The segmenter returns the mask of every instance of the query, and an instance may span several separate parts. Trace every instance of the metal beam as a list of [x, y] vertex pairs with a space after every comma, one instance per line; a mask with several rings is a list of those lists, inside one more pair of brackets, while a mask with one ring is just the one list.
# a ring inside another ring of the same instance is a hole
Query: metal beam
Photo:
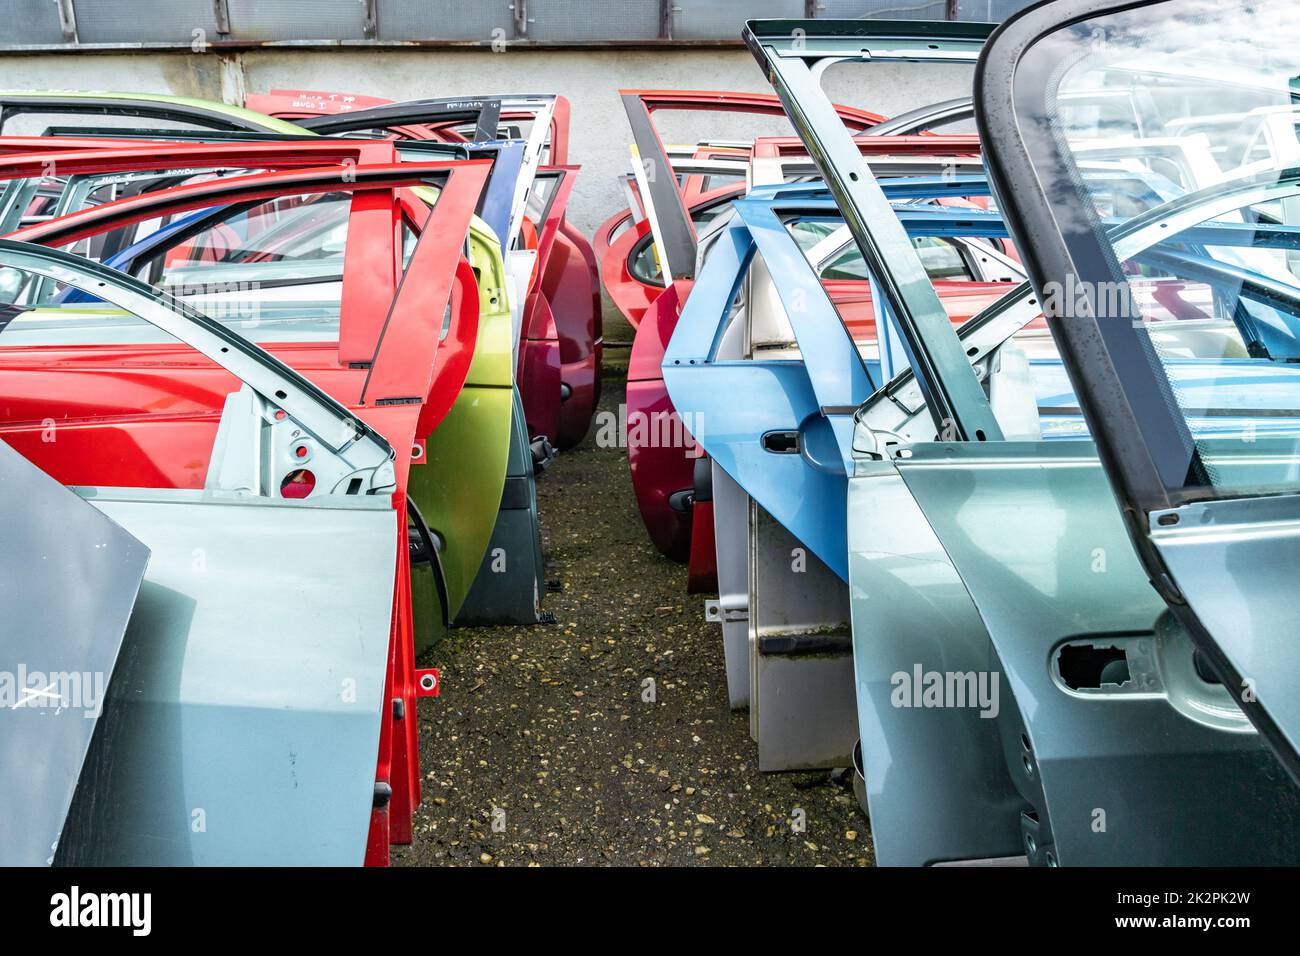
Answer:
[[820, 70], [835, 62], [940, 62], [974, 64], [992, 27], [983, 24], [871, 20], [750, 20], [742, 35], [780, 98], [791, 121], [823, 175], [903, 336], [904, 347], [939, 435], [944, 439], [1001, 441], [1002, 432], [940, 300], [900, 220], [820, 84]]
[[73, 0], [57, 0], [57, 5], [61, 31], [66, 42], [78, 43], [76, 18]]
[[228, 4], [228, 0], [213, 0], [213, 13], [217, 34], [223, 36], [229, 36], [231, 32]]

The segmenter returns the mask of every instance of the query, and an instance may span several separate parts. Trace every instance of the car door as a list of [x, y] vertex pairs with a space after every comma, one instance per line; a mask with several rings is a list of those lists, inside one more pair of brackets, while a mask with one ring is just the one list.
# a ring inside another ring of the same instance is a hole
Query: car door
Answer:
[[[872, 274], [881, 282], [885, 303], [893, 314], [911, 313], [912, 319], [901, 323], [904, 345], [912, 367], [967, 368], [945, 314], [915, 254], [908, 255], [908, 238], [896, 221], [849, 132], [820, 85], [826, 68], [840, 62], [905, 62], [974, 63], [991, 28], [989, 24], [931, 23], [905, 30], [898, 23], [840, 22], [809, 26], [811, 33], [790, 34], [784, 21], [750, 21], [742, 36], [765, 71], [841, 208]], [[942, 418], [950, 419], [958, 435], [997, 435], [997, 426], [970, 375], [953, 375], [951, 387], [961, 390], [950, 397], [941, 379], [924, 374], [925, 387], [942, 389], [926, 398]], [[820, 39], [815, 52], [809, 52], [803, 44], [808, 35]], [[957, 408], [964, 409], [967, 419], [958, 417]]]
[[[1271, 757], [1222, 689], [1196, 679], [1191, 642], [1172, 629], [1130, 546], [1089, 441], [1049, 441], [1036, 390], [1014, 348], [995, 356], [938, 320], [932, 288], [918, 283], [921, 267], [850, 138], [834, 118], [812, 72], [818, 57], [789, 56], [788, 37], [751, 22], [746, 38], [792, 111], [873, 273], [878, 274], [905, 341], [910, 368], [859, 413], [848, 505], [855, 662], [864, 771], [873, 821], [899, 823], [878, 828], [881, 861], [914, 863], [1010, 856], [1018, 849], [1035, 864], [1285, 861], [1295, 857], [1296, 798]], [[891, 24], [813, 24], [809, 34], [828, 55], [906, 56], [911, 43]], [[971, 55], [978, 46], [955, 25], [927, 25], [919, 56]], [[972, 319], [971, 335], [982, 335], [1018, 311], [1038, 308], [1033, 292]], [[908, 428], [869, 420], [872, 408], [920, 415]], [[1023, 256], [1036, 239], [1018, 231], [1015, 238]], [[1246, 820], [1268, 817], [1267, 832], [1252, 831]], [[922, 687], [939, 692], [928, 703]]]
[[95, 117], [97, 122], [106, 125], [139, 126], [138, 119], [147, 119], [174, 129], [238, 132], [294, 132], [300, 129], [291, 123], [238, 107], [218, 102], [189, 98], [141, 93], [87, 92], [7, 91], [0, 94], [0, 135], [43, 135], [51, 123], [70, 116]]
[[[1152, 307], [1128, 294], [1134, 282], [1129, 264], [1150, 229], [1163, 229], [1165, 249], [1200, 228], [1201, 251], [1217, 262], [1225, 259], [1204, 235], [1205, 227], [1235, 219], [1252, 225], [1255, 246], [1269, 246], [1268, 234], [1294, 228], [1294, 177], [1285, 160], [1293, 146], [1256, 165], [1223, 168], [1223, 182], [1179, 199], [1186, 214], [1108, 224], [1091, 191], [1065, 185], [1078, 163], [1081, 137], [1061, 109], [1078, 90], [1093, 89], [1098, 78], [1149, 88], [1171, 123], [1167, 86], [1182, 86], [1178, 121], [1290, 105], [1294, 92], [1294, 20], [1285, 4], [1265, 3], [1219, 9], [1211, 22], [1201, 4], [1171, 0], [1126, 7], [1096, 2], [1044, 4], [1006, 24], [983, 63], [978, 115], [1014, 229], [1035, 239], [1027, 264], [1037, 287], [1051, 290], [1069, 276], [1087, 305], [1044, 300], [1108, 481], [1143, 570], [1171, 614], [1170, 628], [1187, 632], [1201, 661], [1246, 715], [1294, 778], [1300, 779], [1299, 659], [1286, 636], [1291, 572], [1300, 558], [1300, 537], [1296, 536], [1298, 443], [1294, 429], [1269, 422], [1295, 407], [1288, 342], [1251, 343], [1248, 359], [1208, 369], [1203, 389], [1195, 391], [1178, 375], [1181, 358], [1156, 340]], [[1258, 392], [1237, 413], [1237, 428], [1208, 430], [1197, 421], [1244, 385], [1240, 375], [1260, 370], [1278, 379], [1275, 394]], [[1241, 276], [1236, 289], [1215, 285], [1216, 304], [1230, 314], [1249, 307], [1242, 290], [1271, 278], [1255, 272]], [[1164, 258], [1162, 265], [1173, 278], [1206, 281], [1193, 257]], [[1230, 129], [1209, 125], [1210, 145], [1220, 160], [1233, 153]], [[1163, 80], [1148, 84], [1141, 68], [1123, 58], [1150, 55]], [[1277, 252], [1282, 293], [1294, 285], [1295, 275], [1281, 250]], [[1134, 118], [1110, 130], [1112, 135], [1148, 136]], [[1292, 328], [1294, 304], [1285, 299], [1271, 317]], [[1050, 73], [1055, 78], [1034, 98], [1027, 86]]]
[[[677, 307], [687, 298], [696, 268], [697, 240], [693, 216], [708, 217], [725, 209], [729, 200], [741, 192], [736, 186], [724, 186], [700, 197], [690, 209], [666, 148], [654, 124], [651, 113], [657, 107], [701, 109], [706, 101], [721, 105], [727, 96], [685, 93], [680, 103], [671, 94], [648, 91], [620, 91], [633, 135], [632, 162], [633, 178], [646, 225], [638, 223], [610, 247], [603, 264], [608, 292], [630, 318], [647, 302], [639, 317], [650, 317], [648, 322], [634, 322], [636, 329], [628, 370], [628, 422], [635, 424], [628, 432], [629, 469], [643, 522], [660, 553], [683, 562], [696, 552], [693, 533], [695, 459], [699, 452], [666, 396], [660, 365], [676, 319]], [[678, 438], [662, 441], [654, 437], [660, 431]], [[711, 542], [704, 542], [703, 552], [712, 551]]]
[[[47, 441], [23, 444], [25, 457], [48, 474], [75, 467], [81, 471], [77, 495], [144, 544], [149, 558], [68, 819], [44, 853], [62, 862], [141, 864], [298, 862], [359, 864], [365, 856], [373, 800], [398, 552], [393, 513], [395, 451], [353, 413], [240, 336], [143, 283], [75, 256], [26, 243], [0, 239], [0, 262], [9, 274], [50, 279], [93, 294], [126, 324], [188, 349], [224, 374], [225, 399], [215, 414], [152, 414], [141, 420], [97, 420], [79, 411], [78, 370], [71, 366], [30, 367], [24, 377], [43, 376], [51, 386], [45, 423], [29, 421], [20, 402], [8, 401], [4, 441], [44, 428]], [[178, 489], [158, 480], [133, 485], [122, 480], [124, 458], [160, 463], [165, 450], [144, 438], [150, 429], [208, 437], [203, 487]], [[13, 305], [3, 334], [12, 342], [48, 334], [58, 308]], [[286, 497], [280, 477], [300, 471], [304, 446], [316, 479], [316, 494], [305, 498]], [[99, 458], [81, 462], [79, 431], [98, 434]], [[40, 798], [57, 808], [59, 784]], [[83, 666], [108, 666], [88, 653]], [[183, 396], [189, 389], [177, 378], [172, 389]], [[283, 587], [292, 586], [296, 600], [284, 601]], [[128, 571], [130, 552], [117, 552]]]
[[7, 866], [48, 865], [53, 861], [112, 676], [149, 559], [148, 547], [75, 493], [64, 488], [0, 440], [0, 479], [5, 489], [0, 536], [0, 588], [9, 618], [0, 669], [0, 757], [8, 767], [24, 769], [3, 775], [0, 786], [0, 862]]

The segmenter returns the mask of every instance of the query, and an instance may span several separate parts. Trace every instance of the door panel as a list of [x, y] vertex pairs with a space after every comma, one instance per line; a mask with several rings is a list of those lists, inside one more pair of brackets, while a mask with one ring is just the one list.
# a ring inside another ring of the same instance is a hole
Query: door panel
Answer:
[[361, 865], [370, 821], [395, 578], [393, 511], [387, 498], [361, 498], [325, 505], [271, 499], [235, 500], [201, 492], [82, 489], [84, 498], [150, 547], [150, 563], [123, 644], [122, 654], [59, 855], [59, 863], [98, 865]]
[[[1300, 516], [1300, 432], [1295, 425], [1300, 286], [1292, 250], [1300, 178], [1295, 167], [1295, 51], [1300, 34], [1291, 6], [1275, 1], [1224, 6], [1189, 0], [1119, 4], [1093, 0], [1056, 0], [1010, 19], [986, 52], [976, 106], [987, 159], [1039, 293], [1069, 285], [1077, 296], [1043, 297], [1053, 331], [1146, 576], [1234, 699], [1300, 782], [1300, 709], [1295, 703], [1300, 657], [1282, 636], [1289, 616], [1290, 576], [1300, 555], [1295, 523]], [[1126, 140], [1126, 159], [1151, 173], [1161, 169], [1155, 147], [1174, 131], [1204, 137], [1211, 170], [1154, 208], [1125, 215], [1077, 173], [1096, 141]], [[1179, 376], [1186, 357], [1159, 339], [1160, 314], [1130, 288], [1151, 272], [1205, 289], [1206, 316], [1234, 323], [1249, 357], [1207, 365], [1192, 388]], [[1270, 390], [1241, 382], [1240, 371], [1274, 372], [1281, 387]], [[1211, 433], [1199, 419], [1223, 415], [1233, 406], [1233, 418]], [[1104, 112], [1095, 94], [1101, 88], [1116, 94]], [[1085, 111], [1073, 110], [1072, 98], [1091, 96]], [[1144, 269], [1135, 268], [1138, 250], [1149, 252]], [[1280, 140], [1258, 135], [1266, 128], [1283, 133]], [[1268, 116], [1286, 117], [1280, 127], [1267, 125]]]
[[741, 33], [757, 62], [769, 78], [837, 202], [870, 271], [880, 288], [887, 312], [898, 323], [910, 366], [915, 369], [938, 433], [948, 430], [970, 440], [996, 440], [1002, 437], [987, 400], [964, 357], [943, 306], [877, 180], [821, 85], [825, 70], [839, 63], [891, 61], [957, 63], [973, 63], [992, 27], [988, 24], [923, 22], [903, 27], [903, 21], [799, 21], [800, 30], [792, 34], [788, 22], [751, 20]]
[[94, 510], [0, 441], [0, 598], [6, 622], [0, 648], [0, 765], [8, 768], [0, 777], [0, 866], [30, 866], [50, 863], [64, 831], [67, 814], [102, 708], [149, 556], [148, 548], [122, 527]]
[[897, 675], [912, 676], [917, 665], [925, 672], [986, 674], [1001, 682], [987, 631], [959, 576], [897, 470], [890, 463], [860, 463], [848, 486], [848, 559], [852, 613], [853, 647], [861, 751], [876, 860], [882, 866], [918, 866], [943, 861], [1001, 858], [1023, 854], [1017, 817], [1026, 802], [1015, 789], [1002, 754], [996, 716], [986, 718], [978, 707], [906, 708], [896, 706]]
[[[362, 863], [370, 829], [381, 735], [391, 712], [384, 704], [394, 632], [399, 547], [406, 544], [405, 514], [397, 515], [396, 472], [409, 464], [352, 413], [261, 350], [150, 286], [74, 255], [0, 239], [0, 261], [13, 272], [25, 271], [95, 295], [124, 311], [124, 321], [145, 321], [223, 368], [232, 386], [213, 440], [179, 449], [208, 467], [204, 489], [88, 487], [80, 495], [150, 548], [150, 560], [126, 630], [103, 718], [86, 761], [56, 856], [60, 862], [159, 863]], [[366, 410], [366, 414], [411, 443], [417, 408], [408, 405]], [[51, 394], [48, 444], [57, 447], [65, 437], [56, 394]], [[95, 591], [73, 586], [57, 600], [90, 606]], [[98, 422], [109, 433], [121, 431], [121, 421]], [[109, 458], [97, 464], [110, 476], [118, 463]], [[153, 448], [162, 462], [179, 451]], [[75, 425], [89, 433], [97, 422], [84, 419]], [[92, 528], [90, 543], [106, 548]]]
[[[1160, 624], [1164, 608], [1139, 566], [1092, 444], [1080, 442], [1032, 443], [916, 444], [895, 464], [978, 608], [1005, 674], [999, 720], [1023, 720], [1025, 739], [1019, 761], [1007, 759], [1013, 781], [1053, 833], [1056, 859], [1063, 865], [1295, 863], [1300, 857], [1300, 795], [1261, 739], [1245, 722], [1212, 719], [1233, 712], [1227, 692], [1209, 681], [1176, 679], [1194, 668], [1194, 647], [1182, 630]], [[1116, 685], [1074, 662], [1100, 653], [1123, 661], [1130, 679]]]

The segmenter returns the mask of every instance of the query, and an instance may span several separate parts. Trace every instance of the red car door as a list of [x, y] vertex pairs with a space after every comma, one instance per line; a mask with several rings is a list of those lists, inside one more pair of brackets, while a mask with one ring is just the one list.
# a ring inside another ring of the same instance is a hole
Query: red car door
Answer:
[[[586, 435], [599, 395], [604, 350], [598, 260], [589, 240], [561, 215], [558, 231], [545, 250], [540, 250], [535, 274], [540, 286], [528, 293], [520, 343], [520, 388], [532, 436], [543, 436], [560, 449], [574, 446]], [[338, 92], [274, 89], [265, 94], [248, 94], [246, 107], [326, 132], [338, 131], [321, 123], [345, 114], [349, 129], [371, 122], [394, 138], [454, 142], [498, 138], [498, 124], [533, 122], [549, 111], [549, 128], [544, 150], [549, 167], [569, 167], [569, 139], [570, 105], [564, 96], [508, 96], [399, 102]], [[555, 388], [554, 358], [548, 352], [558, 350], [559, 388]], [[507, 243], [519, 240], [518, 236], [500, 237]]]

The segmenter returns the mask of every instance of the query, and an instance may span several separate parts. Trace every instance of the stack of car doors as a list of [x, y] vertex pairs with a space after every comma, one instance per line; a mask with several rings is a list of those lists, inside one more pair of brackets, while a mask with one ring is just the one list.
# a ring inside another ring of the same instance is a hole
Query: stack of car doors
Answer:
[[[626, 179], [630, 208], [613, 216], [598, 230], [596, 242], [607, 292], [637, 332], [629, 362], [627, 411], [629, 464], [638, 506], [650, 537], [661, 554], [684, 561], [694, 553], [712, 556], [710, 536], [693, 546], [695, 493], [692, 477], [700, 455], [663, 389], [658, 366], [682, 302], [688, 294], [697, 258], [697, 237], [715, 217], [727, 214], [730, 201], [743, 193], [750, 147], [737, 144], [698, 144], [687, 149], [666, 147], [652, 119], [656, 112], [699, 111], [782, 116], [779, 100], [771, 95], [720, 92], [621, 90], [633, 135], [632, 172]], [[836, 109], [850, 128], [866, 131], [884, 118], [876, 114], [840, 105]], [[710, 557], [692, 566], [692, 589], [711, 591], [715, 580]]]
[[[701, 427], [698, 437], [708, 454], [720, 599], [706, 606], [723, 629], [732, 706], [748, 706], [763, 769], [847, 765], [858, 730], [853, 705], [844, 512], [848, 442], [823, 423], [823, 410], [857, 407], [905, 360], [896, 333], [882, 313], [880, 297], [830, 195], [821, 186], [758, 187], [734, 205], [736, 216], [711, 246], [664, 358], [664, 380], [675, 406]], [[998, 246], [1006, 240], [1000, 217], [981, 210], [967, 199], [988, 189], [980, 176], [883, 178], [912, 242], [921, 250], [950, 322], [960, 323], [1010, 289], [1020, 265]], [[745, 404], [723, 400], [734, 393], [748, 396]]]
[[[249, 105], [321, 133], [353, 135], [361, 131], [379, 132], [406, 142], [445, 142], [479, 144], [496, 140], [503, 133], [524, 144], [514, 194], [498, 229], [510, 282], [509, 300], [514, 324], [513, 349], [520, 402], [511, 449], [509, 473], [494, 536], [472, 590], [457, 619], [458, 624], [528, 623], [551, 618], [539, 610], [544, 585], [533, 481], [534, 472], [545, 468], [558, 449], [575, 446], [588, 431], [599, 393], [603, 345], [595, 259], [588, 241], [565, 220], [565, 210], [579, 166], [568, 165], [569, 103], [562, 96], [519, 95], [396, 102], [348, 94], [275, 90], [246, 98]], [[520, 586], [521, 572], [529, 572], [534, 590]]]
[[[643, 247], [674, 250], [693, 276], [713, 268], [714, 280], [703, 300], [684, 278], [655, 298], [639, 324], [629, 372], [629, 458], [642, 516], [662, 551], [690, 556], [692, 586], [705, 579], [721, 596], [706, 604], [708, 617], [723, 625], [730, 703], [750, 709], [751, 730], [759, 745], [760, 767], [771, 770], [848, 765], [858, 729], [853, 697], [843, 513], [844, 464], [821, 439], [799, 435], [800, 418], [789, 413], [813, 393], [777, 286], [792, 297], [805, 329], [811, 322], [808, 288], [824, 287], [832, 299], [826, 310], [836, 332], [843, 313], [854, 345], [868, 355], [866, 374], [833, 404], [861, 403], [885, 370], [905, 362], [897, 336], [874, 314], [867, 273], [831, 198], [801, 185], [790, 194], [814, 200], [790, 234], [778, 227], [773, 200], [787, 197], [763, 185], [811, 179], [818, 173], [800, 140], [760, 138], [740, 155], [735, 146], [702, 146], [681, 160], [663, 146], [638, 95], [629, 95], [629, 114], [639, 135], [633, 179], [647, 212]], [[870, 125], [853, 142], [878, 175], [890, 177], [890, 197], [913, 208], [912, 233], [954, 321], [962, 322], [1024, 275], [997, 217], [981, 214], [987, 189], [973, 136], [876, 136]], [[701, 344], [719, 343], [716, 362], [697, 352], [660, 372], [670, 338], [680, 349], [679, 312]], [[661, 421], [679, 413], [694, 441], [674, 442]], [[693, 200], [724, 175], [743, 180], [717, 190], [720, 199]], [[733, 269], [718, 278], [714, 246], [726, 246]], [[750, 231], [767, 233], [771, 259], [756, 254]], [[844, 356], [826, 355], [820, 367], [840, 379]], [[812, 286], [792, 287], [796, 259]], [[849, 129], [863, 125], [845, 107], [835, 108]], [[676, 176], [653, 178], [647, 171], [670, 165]], [[659, 258], [639, 251], [629, 263], [659, 262]], [[680, 384], [670, 399], [664, 380], [672, 375]], [[709, 459], [717, 448], [728, 461], [725, 469]], [[631, 426], [635, 417], [651, 421], [641, 432]], [[677, 289], [691, 290], [685, 308]], [[759, 406], [766, 393], [778, 406]]]
[[[75, 493], [51, 496], [54, 520], [83, 521], [89, 504], [126, 532], [91, 538], [114, 550], [120, 573], [94, 597], [114, 609], [102, 628], [49, 636], [51, 645], [97, 639], [86, 659], [109, 684], [95, 712], [61, 696], [54, 712], [98, 717], [93, 741], [61, 737], [47, 799], [6, 807], [6, 827], [22, 831], [39, 815], [29, 840], [5, 840], [8, 862], [181, 863], [383, 863], [389, 843], [410, 841], [410, 816], [420, 795], [414, 702], [437, 678], [415, 671], [410, 476], [463, 390], [476, 351], [480, 290], [464, 250], [492, 164], [485, 160], [400, 161], [392, 143], [312, 139], [231, 143], [50, 140], [0, 142], [6, 201], [32, 188], [44, 213], [0, 243], [6, 319], [0, 344], [6, 461], [40, 489], [62, 484]], [[40, 738], [27, 736], [6, 753], [46, 758]], [[73, 646], [49, 652], [77, 671]]]
[[[807, 181], [816, 171], [801, 141], [761, 139], [754, 143], [749, 196], [735, 205], [735, 217], [701, 240], [702, 276], [715, 243], [749, 250], [744, 257], [711, 272], [713, 302], [702, 300], [683, 312], [692, 336], [707, 328], [726, 337], [716, 361], [744, 359], [750, 363], [730, 372], [746, 377], [754, 390], [782, 393], [765, 413], [741, 419], [734, 404], [717, 401], [690, 378], [709, 364], [704, 352], [664, 370], [673, 401], [703, 425], [701, 439], [711, 459], [716, 448], [728, 465], [713, 461], [697, 487], [697, 501], [707, 497], [712, 511], [718, 600], [706, 602], [706, 617], [723, 628], [731, 706], [748, 707], [762, 767], [841, 766], [856, 736], [856, 716], [842, 689], [851, 679], [842, 511], [844, 466], [821, 436], [801, 432], [817, 422], [793, 412], [814, 395], [828, 408], [858, 402], [908, 360], [836, 205], [819, 185], [774, 187], [766, 184]], [[988, 188], [980, 164], [978, 142], [970, 136], [897, 137], [873, 132], [853, 142], [896, 206], [950, 320], [960, 324], [1024, 276], [1001, 222], [983, 213]], [[866, 376], [843, 377], [857, 350]], [[718, 283], [737, 288], [735, 303], [720, 303]], [[812, 720], [830, 702], [835, 711]]]
[[[702, 440], [718, 466], [753, 496], [784, 467], [803, 494], [768, 498], [785, 540], [762, 562], [762, 524], [751, 520], [750, 641], [768, 635], [763, 588], [805, 589], [789, 546], [809, 548], [848, 576], [838, 609], [851, 618], [854, 691], [866, 794], [879, 861], [912, 864], [1019, 859], [1044, 864], [1295, 863], [1300, 812], [1295, 785], [1294, 653], [1283, 642], [1283, 579], [1300, 555], [1291, 543], [1300, 410], [1291, 383], [1300, 288], [1293, 256], [1294, 44], [1273, 4], [1231, 13], [1184, 0], [1124, 6], [1057, 0], [1009, 20], [982, 54], [975, 110], [997, 200], [996, 213], [915, 208], [897, 203], [896, 184], [871, 169], [818, 84], [827, 62], [976, 58], [985, 29], [862, 21], [750, 22], [744, 36], [796, 122], [837, 209], [834, 229], [851, 235], [878, 328], [896, 331], [902, 361], [874, 375], [845, 310], [835, 311], [809, 251], [792, 241], [802, 224], [830, 218], [831, 206], [812, 188], [750, 198], [705, 260], [663, 363], [673, 402], [687, 408], [697, 370], [750, 383], [750, 420], [737, 413]], [[987, 237], [1007, 229], [1033, 277], [956, 328], [918, 237], [976, 227]], [[748, 358], [731, 309], [760, 256], [799, 351], [798, 367]]]
[[[603, 344], [596, 259], [589, 241], [564, 218], [567, 197], [579, 167], [568, 165], [570, 110], [566, 98], [552, 95], [512, 95], [393, 103], [379, 98], [312, 91], [271, 90], [268, 94], [249, 94], [245, 105], [325, 134], [377, 128], [406, 141], [480, 142], [499, 139], [501, 135], [525, 141], [524, 171], [518, 179], [512, 220], [502, 234], [514, 276], [523, 282], [518, 299], [518, 375], [531, 433], [562, 449], [576, 445], [587, 432], [598, 396]], [[469, 123], [462, 115], [467, 103], [494, 104]]]
[[[440, 617], [456, 624], [531, 623], [548, 618], [539, 610], [544, 583], [534, 484], [535, 459], [549, 454], [532, 446], [520, 398], [501, 392], [512, 387], [520, 307], [502, 236], [524, 217], [528, 198], [521, 183], [536, 166], [540, 145], [531, 146], [532, 163], [525, 162], [530, 144], [513, 140], [470, 143], [400, 142], [399, 156], [416, 160], [434, 155], [482, 156], [493, 159], [493, 174], [476, 211], [482, 216], [470, 239], [486, 327], [468, 378], [471, 387], [426, 451], [431, 468], [419, 470], [416, 493], [428, 531], [412, 528], [414, 554], [445, 594], [442, 613], [428, 600], [429, 589], [421, 589], [417, 612], [430, 623], [419, 629], [422, 647], [441, 631]], [[223, 104], [139, 94], [16, 94], [0, 94], [3, 132], [23, 131], [106, 136], [140, 135], [231, 140], [303, 136], [303, 128], [288, 121]], [[430, 101], [390, 106], [378, 117], [361, 110], [342, 118], [351, 121], [334, 132], [355, 137], [386, 129], [400, 118], [495, 128], [501, 105], [497, 100]], [[121, 124], [165, 120], [169, 130], [123, 130]], [[550, 185], [567, 197], [566, 170], [553, 172]], [[508, 444], [508, 463], [500, 462], [502, 436]], [[514, 330], [501, 324], [500, 315], [515, 319]], [[495, 473], [506, 468], [505, 485]], [[485, 533], [491, 536], [488, 548], [480, 540]], [[502, 342], [511, 350], [501, 356]]]
[[[716, 590], [708, 485], [693, 479], [707, 476], [696, 447], [634, 441], [629, 434], [629, 456], [638, 503], [647, 528], [666, 554], [689, 556], [692, 582], [710, 582], [703, 590]], [[864, 135], [854, 141], [880, 175], [913, 178], [908, 193], [899, 193], [900, 200], [971, 206], [960, 191], [967, 186], [961, 176], [981, 171], [976, 138], [969, 136], [901, 137]], [[695, 250], [696, 261], [701, 263], [735, 214], [731, 202], [758, 186], [811, 179], [817, 171], [797, 140], [761, 138], [754, 142], [743, 185], [726, 189], [725, 203], [697, 226], [698, 236], [685, 235], [685, 217], [656, 228]], [[683, 292], [689, 292], [690, 280], [681, 280], [657, 298], [649, 311], [650, 321], [640, 325], [633, 349], [629, 389], [629, 417], [654, 418], [675, 415], [659, 371], [665, 347], [675, 328]], [[976, 248], [960, 237], [950, 240], [923, 239], [926, 255], [934, 264], [934, 274], [962, 281], [1002, 281], [1010, 274], [1022, 275], [1014, 258], [984, 244]], [[821, 264], [836, 297], [853, 301], [856, 287], [852, 283], [865, 277], [842, 267], [846, 251], [831, 248]], [[801, 230], [796, 238], [806, 245], [819, 239], [815, 228]], [[676, 164], [689, 177], [696, 166], [690, 161]], [[874, 342], [874, 325], [859, 330]], [[662, 196], [661, 205], [670, 202], [671, 193]], [[655, 436], [663, 429], [650, 429]]]
[[[433, 141], [467, 143], [473, 147], [491, 143], [512, 144], [513, 191], [505, 191], [491, 207], [483, 206], [484, 217], [491, 215], [504, 259], [507, 283], [502, 301], [508, 305], [512, 321], [511, 348], [517, 393], [512, 422], [507, 477], [492, 538], [469, 593], [454, 621], [458, 624], [532, 623], [550, 618], [539, 610], [544, 581], [534, 482], [535, 472], [548, 464], [559, 441], [563, 390], [561, 347], [550, 307], [541, 285], [577, 168], [561, 165], [539, 168], [554, 138], [562, 151], [567, 141], [567, 105], [554, 96], [459, 98], [390, 103], [370, 97], [361, 109], [351, 95], [274, 91], [248, 97], [250, 103], [318, 133], [336, 135], [380, 134], [403, 142], [410, 148]], [[592, 322], [590, 301], [586, 315], [569, 315], [589, 331], [570, 336], [588, 344], [577, 363], [576, 379], [594, 371], [597, 325]], [[588, 388], [570, 409], [567, 436], [576, 442], [587, 429], [592, 409], [582, 405], [583, 398], [595, 398]], [[526, 138], [499, 139], [502, 116], [530, 125]]]

